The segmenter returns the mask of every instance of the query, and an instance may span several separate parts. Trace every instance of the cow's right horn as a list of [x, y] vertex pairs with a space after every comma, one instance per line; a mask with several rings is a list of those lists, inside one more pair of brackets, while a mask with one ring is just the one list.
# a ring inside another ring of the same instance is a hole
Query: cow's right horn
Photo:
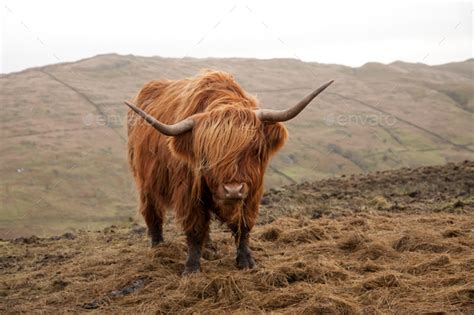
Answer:
[[189, 131], [193, 128], [195, 123], [192, 118], [188, 118], [181, 121], [177, 123], [170, 125], [162, 123], [153, 117], [137, 107], [127, 101], [123, 102], [152, 126], [161, 133], [168, 136], [176, 136], [180, 135]]
[[298, 103], [290, 108], [284, 110], [280, 110], [260, 109], [256, 110], [256, 113], [260, 120], [270, 122], [280, 122], [287, 121], [297, 116], [312, 100], [322, 92], [330, 85], [335, 81], [331, 80], [317, 89], [315, 90]]

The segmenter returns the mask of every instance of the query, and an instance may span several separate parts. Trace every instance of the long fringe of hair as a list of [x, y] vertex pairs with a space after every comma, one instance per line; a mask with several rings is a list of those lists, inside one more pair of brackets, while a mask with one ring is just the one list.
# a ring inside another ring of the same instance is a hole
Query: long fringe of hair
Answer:
[[[182, 221], [185, 230], [189, 229], [197, 220], [191, 210], [201, 201], [202, 181], [205, 172], [213, 172], [210, 180], [216, 183], [224, 183], [235, 179], [250, 182], [251, 188], [257, 190], [251, 195], [260, 199], [263, 173], [270, 155], [282, 146], [287, 137], [286, 128], [280, 124], [275, 124], [271, 127], [265, 126], [252, 111], [258, 107], [256, 99], [246, 94], [230, 75], [220, 71], [204, 71], [200, 75], [188, 79], [172, 81], [153, 81], [144, 86], [135, 99], [137, 106], [163, 122], [171, 124], [196, 114], [201, 118], [191, 134], [170, 138], [164, 136], [145, 123], [128, 123], [129, 145], [129, 161], [135, 176], [139, 192], [151, 194], [157, 207], [171, 206], [175, 208], [178, 220]], [[254, 219], [256, 213], [246, 213], [250, 207], [258, 208], [258, 201], [249, 200], [238, 213], [229, 214], [229, 218], [236, 215], [235, 220]], [[273, 145], [272, 152], [268, 152], [269, 143], [268, 136], [269, 129], [278, 145]], [[184, 191], [186, 186], [190, 189], [191, 196]], [[136, 116], [129, 112], [129, 119]]]

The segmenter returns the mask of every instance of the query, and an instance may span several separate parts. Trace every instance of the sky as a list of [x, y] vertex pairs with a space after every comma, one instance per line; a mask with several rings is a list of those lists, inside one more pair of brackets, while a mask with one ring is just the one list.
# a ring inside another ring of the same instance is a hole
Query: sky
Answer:
[[16, 72], [31, 67], [77, 60], [107, 53], [131, 54], [142, 56], [183, 57], [245, 57], [266, 59], [273, 58], [296, 58], [305, 61], [340, 64], [357, 67], [369, 62], [389, 63], [397, 60], [430, 64], [440, 64], [472, 58], [473, 46], [473, 7], [472, 2], [403, 0], [377, 1], [249, 1], [243, 0], [231, 1], [186, 1], [178, 0], [166, 1], [74, 0], [70, 1], [48, 0], [0, 0], [1, 33], [0, 44], [0, 73]]

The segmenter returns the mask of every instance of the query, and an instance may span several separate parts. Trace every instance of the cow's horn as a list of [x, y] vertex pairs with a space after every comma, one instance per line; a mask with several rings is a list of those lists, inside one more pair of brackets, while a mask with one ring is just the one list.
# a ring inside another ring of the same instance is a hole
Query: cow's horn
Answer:
[[189, 131], [194, 127], [194, 119], [190, 118], [185, 119], [175, 124], [170, 125], [162, 123], [153, 117], [137, 107], [127, 101], [123, 102], [147, 122], [156, 129], [163, 134], [169, 136], [175, 136], [180, 135]]
[[310, 102], [330, 85], [335, 81], [331, 80], [314, 91], [294, 106], [284, 110], [276, 110], [262, 109], [256, 110], [257, 117], [262, 121], [275, 122], [281, 122], [290, 120], [298, 115]]

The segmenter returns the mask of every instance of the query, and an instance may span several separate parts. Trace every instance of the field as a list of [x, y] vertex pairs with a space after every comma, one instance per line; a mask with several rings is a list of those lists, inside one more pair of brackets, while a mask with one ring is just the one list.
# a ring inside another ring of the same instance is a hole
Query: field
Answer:
[[235, 269], [233, 241], [224, 227], [216, 224], [211, 232], [216, 251], [206, 251], [201, 273], [187, 277], [181, 277], [185, 255], [184, 237], [170, 220], [165, 229], [166, 243], [150, 250], [143, 226], [132, 221], [108, 227], [99, 231], [79, 231], [56, 237], [41, 238], [34, 236], [1, 241], [0, 245], [2, 256], [0, 262], [0, 313], [57, 313], [58, 309], [66, 313], [196, 313], [219, 314], [227, 313], [348, 314], [474, 314], [474, 162], [465, 161], [446, 165], [377, 172], [366, 175], [354, 175], [289, 185], [269, 190], [262, 200], [261, 218], [252, 235], [251, 245], [259, 268], [249, 271], [239, 271]]
[[136, 200], [134, 187], [126, 161], [125, 106], [122, 101], [133, 97], [144, 83], [153, 79], [179, 79], [197, 74], [201, 69], [208, 68], [230, 72], [249, 93], [256, 95], [264, 107], [280, 109], [295, 103], [313, 89], [332, 79], [336, 82], [326, 91], [301, 115], [287, 124], [290, 134], [289, 142], [273, 160], [265, 179], [267, 189], [337, 176], [422, 166], [474, 160], [474, 136], [472, 125], [474, 109], [474, 96], [472, 71], [474, 59], [437, 66], [399, 62], [389, 64], [369, 63], [357, 68], [287, 59], [258, 60], [233, 58], [227, 59], [177, 59], [109, 54], [86, 59], [77, 62], [52, 65], [0, 76], [0, 205], [0, 238], [12, 238], [28, 235], [46, 236], [81, 229], [101, 229], [111, 224], [119, 224], [135, 216]]

